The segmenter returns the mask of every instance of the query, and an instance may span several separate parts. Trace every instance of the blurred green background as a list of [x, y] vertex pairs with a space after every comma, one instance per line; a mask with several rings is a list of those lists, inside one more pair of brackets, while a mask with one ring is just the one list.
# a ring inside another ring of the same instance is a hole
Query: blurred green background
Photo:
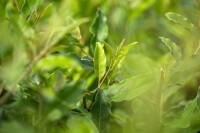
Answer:
[[[82, 109], [80, 100], [82, 96], [81, 91], [74, 94], [70, 90], [65, 92], [59, 91], [60, 88], [77, 88], [90, 90], [97, 82], [91, 70], [86, 70], [82, 69], [76, 56], [82, 57], [85, 53], [90, 53], [89, 46], [92, 36], [90, 28], [95, 17], [97, 9], [101, 9], [107, 19], [108, 31], [108, 36], [106, 40], [115, 50], [123, 39], [125, 39], [125, 43], [138, 42], [138, 44], [129, 50], [120, 74], [116, 77], [115, 82], [120, 83], [125, 79], [129, 79], [125, 83], [130, 88], [137, 88], [137, 90], [124, 95], [123, 101], [118, 98], [111, 98], [112, 107], [111, 110], [116, 117], [110, 121], [110, 133], [184, 133], [195, 133], [200, 131], [200, 127], [199, 97], [198, 89], [200, 82], [199, 31], [200, 21], [200, 0], [0, 0], [0, 94], [1, 98], [10, 88], [14, 90], [12, 95], [8, 99], [0, 108], [0, 133], [11, 133], [15, 132], [24, 133], [44, 132], [69, 133], [96, 133], [98, 131], [91, 119], [90, 113]], [[182, 57], [180, 62], [177, 62], [172, 53], [159, 37], [167, 37], [174, 42], [180, 49]], [[186, 18], [188, 23], [192, 23], [194, 30], [170, 20], [166, 16], [167, 11], [180, 14]], [[109, 87], [105, 86], [108, 97], [120, 92], [120, 86], [116, 91], [114, 84]], [[62, 99], [57, 99], [58, 96], [62, 97], [64, 93], [71, 95], [67, 101], [63, 102]], [[80, 46], [77, 47], [71, 44], [76, 44], [78, 39]], [[80, 47], [85, 51], [81, 54]], [[59, 55], [58, 51], [65, 54]], [[40, 99], [45, 99], [41, 104]], [[74, 95], [79, 97], [74, 99]], [[26, 66], [34, 67], [30, 68]]]

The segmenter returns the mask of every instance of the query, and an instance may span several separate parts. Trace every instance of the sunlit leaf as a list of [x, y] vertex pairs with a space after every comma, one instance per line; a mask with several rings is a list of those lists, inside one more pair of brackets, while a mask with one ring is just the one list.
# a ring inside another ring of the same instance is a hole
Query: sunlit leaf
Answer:
[[106, 42], [104, 41], [102, 42], [104, 45], [106, 50], [107, 50], [111, 57], [115, 57], [114, 56], [113, 48]]
[[97, 41], [94, 55], [94, 60], [93, 58], [94, 64], [94, 69], [95, 73], [98, 78], [99, 82], [101, 80], [104, 75], [106, 71], [106, 58], [104, 50], [102, 44], [101, 44], [98, 42]]
[[127, 54], [129, 49], [136, 44], [138, 43], [136, 42], [134, 43], [132, 43], [125, 46], [121, 49], [119, 53], [118, 52], [116, 56], [113, 60], [113, 63], [111, 67], [111, 71], [116, 65], [120, 65], [124, 59]]
[[97, 133], [98, 131], [98, 130], [95, 126], [91, 120], [83, 117], [77, 116], [71, 116], [69, 120], [67, 121], [67, 125], [69, 128], [69, 132], [71, 133], [75, 132], [73, 133]]
[[62, 68], [68, 68], [74, 66], [75, 66], [79, 63], [77, 62], [74, 60], [73, 60], [67, 56], [63, 55], [51, 55], [49, 56], [48, 56], [40, 60], [35, 67], [35, 70], [52, 70], [59, 67]]

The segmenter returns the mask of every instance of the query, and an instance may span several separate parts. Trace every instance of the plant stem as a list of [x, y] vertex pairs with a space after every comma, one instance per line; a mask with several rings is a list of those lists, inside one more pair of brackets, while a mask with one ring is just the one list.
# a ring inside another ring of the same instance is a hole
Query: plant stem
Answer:
[[157, 108], [158, 116], [157, 116], [159, 124], [158, 126], [160, 127], [162, 123], [162, 112], [163, 108], [162, 110], [163, 105], [162, 100], [163, 96], [163, 92], [161, 91], [163, 91], [164, 77], [164, 68], [161, 68], [160, 71], [160, 79], [158, 88], [158, 92], [156, 98], [156, 102]]
[[20, 7], [18, 2], [19, 1], [15, 0], [14, 3], [17, 8], [18, 11], [20, 11]]
[[89, 113], [91, 110], [91, 108], [93, 104], [95, 101], [98, 90], [99, 92], [99, 87], [95, 92], [95, 93], [89, 106], [87, 110], [88, 110]]
[[100, 80], [102, 81], [98, 83], [98, 87], [99, 89], [105, 80], [107, 76], [110, 71], [113, 64], [113, 60], [112, 59], [108, 69], [105, 74], [102, 80]]
[[87, 109], [86, 100], [86, 95], [84, 95], [82, 101], [83, 99], [83, 103], [84, 109]]
[[[98, 84], [98, 88], [95, 93], [93, 97], [92, 101], [88, 109], [88, 111], [90, 111], [92, 106], [95, 101], [96, 95], [98, 90], [102, 85], [107, 77], [109, 72], [110, 72], [112, 66], [114, 61], [115, 57], [111, 60], [111, 62], [108, 69], [105, 74], [102, 80], [100, 81], [99, 79]], [[117, 49], [116, 56], [118, 54], [121, 49], [123, 44], [125, 40], [126, 39], [123, 39], [118, 50]]]
[[98, 86], [97, 90], [96, 90], [91, 103], [89, 107], [88, 108], [89, 113], [90, 111], [92, 106], [95, 101], [96, 95], [99, 89], [105, 80], [107, 76], [110, 71], [112, 64], [112, 60], [107, 71], [106, 72], [106, 73], [101, 81], [98, 81]]
[[0, 96], [3, 90], [4, 83], [3, 82], [0, 86]]
[[39, 15], [36, 15], [35, 22], [36, 24], [39, 20], [45, 13], [49, 8], [49, 7], [53, 5], [52, 4], [51, 2], [48, 6], [47, 4], [47, 8], [46, 6]]
[[43, 96], [39, 95], [38, 108], [38, 121], [37, 119], [38, 123], [37, 121], [39, 128], [40, 130], [41, 128], [42, 127], [40, 122], [42, 119], [42, 110], [43, 102], [42, 97]]

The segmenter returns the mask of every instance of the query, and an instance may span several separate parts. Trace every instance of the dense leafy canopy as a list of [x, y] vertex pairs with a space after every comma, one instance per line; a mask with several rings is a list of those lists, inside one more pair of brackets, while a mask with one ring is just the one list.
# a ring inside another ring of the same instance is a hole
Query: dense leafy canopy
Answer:
[[200, 32], [199, 24], [200, 4], [197, 0], [178, 0], [176, 1], [164, 0], [50, 0], [0, 0], [0, 133], [99, 133], [195, 133], [200, 132]]

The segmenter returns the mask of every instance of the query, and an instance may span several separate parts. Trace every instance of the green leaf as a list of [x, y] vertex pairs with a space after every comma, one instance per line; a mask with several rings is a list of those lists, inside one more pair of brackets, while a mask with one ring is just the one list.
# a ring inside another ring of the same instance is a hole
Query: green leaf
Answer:
[[119, 83], [109, 86], [107, 90], [106, 89], [106, 94], [107, 94], [109, 99], [112, 101], [116, 102], [120, 102], [125, 100], [127, 101], [131, 100], [136, 97], [140, 95], [150, 89], [156, 85], [157, 85], [157, 79], [155, 79], [154, 73], [150, 73], [152, 74], [145, 74], [133, 77], [125, 80], [120, 83]]
[[96, 42], [101, 42], [107, 38], [108, 34], [107, 18], [104, 15], [100, 9], [98, 9], [96, 13], [96, 16], [94, 20], [90, 29], [90, 33], [91, 32], [93, 36], [91, 40], [90, 47], [91, 47], [91, 51], [94, 52], [95, 48]]
[[194, 110], [195, 110], [197, 106], [196, 99], [193, 100], [189, 102], [188, 103], [185, 107], [183, 111], [182, 118], [186, 120], [190, 117], [188, 116], [191, 116], [192, 115]]
[[98, 131], [98, 130], [95, 126], [93, 122], [89, 119], [85, 117], [73, 115], [71, 115], [69, 119], [67, 121], [67, 129], [70, 130], [66, 133], [70, 132], [68, 133], [97, 133]]
[[188, 103], [185, 107], [182, 113], [181, 118], [180, 116], [177, 120], [176, 118], [172, 123], [169, 124], [172, 125], [173, 125], [173, 127], [183, 128], [187, 128], [190, 127], [190, 124], [192, 120], [192, 118], [194, 114], [194, 110], [195, 110], [197, 106], [196, 101], [196, 99], [193, 100], [189, 102]]
[[68, 68], [73, 67], [77, 64], [79, 64], [74, 60], [73, 60], [67, 56], [65, 55], [51, 55], [47, 56], [40, 60], [35, 67], [35, 70], [52, 70], [59, 67], [60, 68]]
[[56, 30], [53, 32], [51, 40], [51, 44], [49, 45], [54, 45], [58, 43], [64, 36], [65, 34], [70, 32], [82, 24], [87, 22], [90, 20], [87, 18], [80, 18], [82, 19], [78, 19], [78, 20], [73, 22], [73, 23], [66, 25], [68, 26], [63, 26], [59, 28], [57, 27], [56, 26]]
[[35, 133], [34, 129], [28, 125], [21, 122], [16, 121], [12, 121], [10, 122], [5, 122], [1, 125], [0, 132], [3, 133], [12, 133], [18, 131], [21, 133]]
[[[82, 98], [84, 94], [84, 90], [86, 85], [86, 82], [83, 80], [79, 80], [81, 81], [73, 82], [69, 82], [64, 85], [64, 87], [60, 88], [56, 95], [56, 99], [52, 101], [46, 101], [47, 106], [43, 109], [46, 115], [45, 114], [46, 119], [44, 120], [48, 120], [53, 121], [60, 118], [64, 115], [69, 111], [72, 109], [76, 108], [78, 103]], [[59, 118], [57, 115], [57, 117], [53, 116], [53, 114], [59, 114]]]
[[165, 14], [168, 19], [174, 22], [179, 24], [183, 27], [191, 31], [192, 30], [194, 29], [194, 25], [185, 17], [179, 14], [173, 13], [174, 12], [169, 12]]
[[106, 71], [106, 58], [103, 47], [98, 41], [96, 44], [96, 46], [94, 56], [94, 60], [93, 58], [94, 64], [94, 69], [95, 73], [98, 78], [99, 82], [101, 80], [104, 75]]
[[94, 67], [93, 63], [91, 58], [87, 56], [83, 56], [85, 57], [82, 57], [80, 61], [81, 65], [84, 69], [93, 69]]
[[[170, 88], [172, 87], [174, 89], [168, 89], [167, 93], [165, 95], [166, 98], [171, 95], [175, 94], [176, 93], [178, 89], [180, 89], [184, 86], [188, 84], [189, 84], [195, 80], [192, 79], [197, 79], [199, 76], [200, 68], [200, 64], [199, 59], [200, 61], [200, 55], [198, 54], [197, 54], [181, 62], [174, 65], [173, 68], [171, 68], [169, 77], [168, 86]], [[183, 76], [183, 75], [187, 75], [188, 76]]]
[[114, 54], [113, 49], [107, 42], [103, 41], [101, 42], [104, 44], [105, 48], [108, 52], [111, 57], [114, 57]]
[[111, 114], [110, 116], [111, 111], [111, 107], [107, 97], [103, 90], [100, 87], [97, 91], [95, 101], [91, 109], [92, 118], [94, 122], [99, 130], [99, 133], [107, 133], [109, 129], [109, 121]]
[[163, 42], [164, 42], [166, 46], [167, 46], [170, 51], [171, 55], [174, 57], [177, 62], [179, 62], [181, 60], [182, 56], [181, 49], [175, 44], [177, 43], [175, 43], [169, 39], [164, 37], [160, 37], [160, 38], [162, 41]]
[[81, 98], [83, 94], [84, 88], [86, 84], [85, 83], [83, 80], [81, 80], [77, 82], [68, 83], [61, 89], [57, 95], [57, 98], [62, 101], [63, 100], [67, 103], [65, 104], [69, 104], [67, 105], [72, 104], [74, 106], [76, 106], [76, 104]]
[[111, 65], [111, 70], [117, 65], [121, 65], [123, 60], [125, 59], [125, 57], [127, 54], [130, 48], [136, 44], [138, 43], [136, 42], [129, 44], [125, 46], [121, 49], [119, 53], [118, 52], [113, 61], [112, 67]]
[[[76, 29], [75, 27], [73, 31], [72, 29], [72, 33], [71, 33], [73, 38], [78, 39], [76, 40], [80, 40], [82, 37], [80, 31], [80, 29], [77, 25]], [[76, 23], [74, 19], [72, 17], [68, 17], [67, 20], [67, 24]]]

